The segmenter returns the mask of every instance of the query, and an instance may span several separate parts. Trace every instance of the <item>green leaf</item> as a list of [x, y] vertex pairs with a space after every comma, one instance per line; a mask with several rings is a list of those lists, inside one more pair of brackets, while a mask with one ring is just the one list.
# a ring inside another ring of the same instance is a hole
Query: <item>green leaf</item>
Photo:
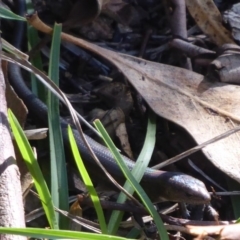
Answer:
[[[156, 117], [154, 113], [150, 112], [148, 121], [147, 132], [144, 143], [143, 147], [134, 167], [131, 172], [131, 173], [139, 184], [143, 176], [145, 171], [149, 164], [154, 149], [156, 138]], [[108, 233], [112, 234], [116, 233], [122, 219], [123, 213], [124, 212], [118, 211], [113, 211], [113, 212], [110, 218], [108, 228]], [[124, 185], [124, 189], [130, 194], [134, 194], [134, 190], [130, 183], [127, 180]], [[119, 203], [123, 203], [125, 202], [127, 198], [125, 194], [124, 193], [120, 193], [120, 194], [117, 201]]]
[[[240, 217], [240, 196], [236, 196], [238, 195], [234, 196], [230, 196], [232, 204], [234, 215], [236, 219]], [[228, 177], [229, 176], [224, 177], [226, 178], [229, 191], [240, 191], [240, 187], [239, 183], [234, 180], [233, 179]]]
[[1, 41], [2, 39], [2, 48], [7, 52], [11, 53], [15, 56], [20, 59], [25, 60], [27, 61], [29, 56], [26, 54], [22, 52], [18, 49], [16, 48], [8, 42], [2, 38]]
[[166, 240], [169, 239], [166, 230], [160, 217], [158, 213], [154, 207], [151, 201], [143, 189], [135, 179], [126, 165], [119, 152], [112, 141], [105, 129], [99, 120], [95, 120], [94, 123], [95, 126], [100, 133], [105, 143], [108, 147], [112, 153], [115, 159], [118, 164], [124, 175], [136, 192], [153, 218], [156, 224], [159, 234], [159, 235], [162, 240]]
[[103, 233], [107, 233], [107, 228], [105, 219], [101, 205], [97, 193], [89, 176], [81, 157], [75, 140], [72, 130], [70, 126], [68, 126], [68, 134], [72, 151], [73, 153], [76, 164], [84, 182], [87, 188], [95, 208], [98, 218], [98, 220], [100, 224], [101, 230]]
[[10, 125], [18, 147], [31, 175], [32, 175], [34, 182], [36, 188], [44, 210], [51, 228], [54, 228], [57, 223], [53, 204], [52, 199], [47, 186], [37, 161], [35, 157], [31, 147], [22, 129], [14, 115], [10, 109], [8, 111], [8, 117]]
[[56, 239], [54, 238], [61, 239], [59, 238], [66, 239], [71, 239], [92, 240], [107, 240], [105, 239], [114, 240], [131, 240], [121, 237], [113, 236], [102, 234], [98, 234], [82, 232], [71, 231], [61, 230], [48, 229], [34, 228], [10, 228], [0, 227], [0, 233], [11, 234], [26, 236], [37, 238], [45, 238]]
[[[54, 204], [56, 207], [66, 211], [69, 209], [68, 202], [68, 182], [67, 177], [65, 156], [60, 123], [59, 108], [59, 99], [48, 90], [48, 111], [49, 133], [50, 146], [51, 164], [51, 192]], [[60, 57], [61, 29], [61, 25], [55, 23], [54, 27], [53, 36], [50, 55], [49, 66], [49, 71], [48, 75], [51, 80], [57, 85], [59, 85], [59, 63]], [[63, 216], [57, 215], [59, 219], [59, 226], [62, 228], [68, 228], [68, 219]]]
[[17, 15], [10, 10], [3, 7], [0, 7], [0, 17], [2, 18], [14, 20], [25, 21], [27, 20], [25, 18], [18, 15]]
[[[45, 103], [46, 103], [46, 91], [44, 85], [39, 82], [36, 77], [32, 72], [31, 74], [31, 89], [34, 94]], [[27, 29], [28, 45], [28, 49], [29, 51], [33, 49], [32, 48], [37, 46], [38, 43], [39, 45], [40, 39], [38, 36], [38, 32], [34, 27], [29, 24], [27, 24]], [[33, 66], [37, 67], [39, 70], [43, 71], [43, 65], [40, 51], [35, 51], [32, 55], [30, 59], [31, 62]], [[30, 13], [34, 12], [34, 8], [31, 0], [26, 0], [27, 12], [28, 14], [32, 14]]]

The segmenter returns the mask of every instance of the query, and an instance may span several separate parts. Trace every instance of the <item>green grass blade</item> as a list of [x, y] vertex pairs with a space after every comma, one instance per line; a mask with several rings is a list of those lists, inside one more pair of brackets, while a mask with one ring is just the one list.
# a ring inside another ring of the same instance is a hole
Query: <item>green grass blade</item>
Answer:
[[[39, 82], [36, 77], [32, 72], [31, 74], [31, 89], [33, 93], [45, 103], [46, 103], [46, 91], [44, 85]], [[29, 52], [34, 47], [40, 42], [40, 40], [38, 36], [38, 32], [35, 28], [28, 24], [27, 27], [28, 47]], [[34, 53], [34, 54], [30, 59], [33, 66], [37, 67], [39, 70], [43, 71], [43, 65], [40, 51], [38, 51]], [[35, 11], [32, 5], [32, 1], [30, 0], [26, 0], [27, 12], [29, 14], [30, 14]]]
[[[36, 76], [32, 73], [31, 74], [31, 88], [33, 93], [45, 103], [46, 103], [46, 91], [44, 86], [37, 80]], [[38, 42], [38, 35], [37, 31], [33, 27], [28, 25], [27, 31], [28, 37], [28, 49], [31, 50], [33, 46], [35, 46]], [[33, 66], [37, 67], [39, 70], [43, 71], [43, 66], [40, 52], [38, 52], [31, 58], [31, 62]]]
[[128, 238], [132, 238], [136, 239], [139, 235], [141, 233], [140, 229], [138, 229], [135, 227], [133, 227], [129, 233], [128, 233], [126, 237]]
[[[53, 239], [71, 239], [92, 240], [107, 240], [105, 239], [114, 240], [127, 240], [126, 238], [101, 234], [90, 233], [82, 232], [71, 231], [61, 230], [50, 229], [32, 228], [6, 228], [0, 227], [0, 233], [20, 235], [44, 239], [42, 238]], [[132, 239], [127, 239], [130, 240]]]
[[[49, 91], [48, 94], [48, 111], [49, 133], [50, 144], [51, 166], [51, 191], [53, 202], [56, 207], [67, 211], [69, 207], [68, 204], [68, 182], [67, 177], [65, 156], [61, 129], [60, 125], [59, 108], [59, 102], [58, 98]], [[60, 59], [61, 25], [55, 23], [54, 27], [53, 36], [50, 55], [49, 66], [49, 71], [48, 75], [50, 79], [52, 79], [55, 84], [59, 86], [59, 59]], [[59, 224], [60, 228], [68, 229], [68, 219], [63, 216], [57, 214], [57, 218], [59, 218]]]
[[153, 205], [151, 201], [143, 189], [136, 180], [133, 176], [123, 160], [120, 154], [111, 139], [103, 126], [99, 120], [95, 120], [94, 123], [95, 126], [102, 136], [103, 139], [105, 143], [111, 151], [113, 155], [124, 175], [136, 192], [153, 218], [156, 224], [159, 234], [159, 235], [162, 240], [166, 240], [169, 239], [166, 230], [160, 217]]
[[18, 49], [16, 48], [12, 45], [2, 38], [1, 40], [2, 42], [2, 49], [3, 49], [7, 52], [11, 53], [12, 54], [16, 57], [23, 60], [27, 61], [29, 56], [26, 54], [22, 52]]
[[[150, 112], [148, 121], [147, 132], [144, 143], [143, 147], [134, 167], [131, 172], [137, 182], [140, 182], [143, 176], [145, 171], [148, 166], [154, 149], [156, 138], [156, 118], [154, 113]], [[123, 213], [124, 212], [118, 211], [113, 211], [113, 212], [110, 218], [108, 226], [108, 234], [112, 234], [116, 233], [122, 219]], [[124, 188], [128, 193], [133, 194], [134, 190], [130, 183], [127, 180], [124, 185]], [[125, 202], [127, 197], [124, 193], [120, 193], [120, 194], [117, 201], [119, 203], [123, 203]]]
[[102, 233], [107, 233], [107, 228], [105, 219], [101, 205], [97, 193], [89, 176], [81, 157], [75, 140], [72, 130], [70, 126], [68, 126], [68, 134], [72, 151], [73, 153], [76, 164], [84, 182], [88, 190], [93, 203], [98, 217], [98, 221], [99, 221]]
[[26, 19], [25, 18], [18, 15], [17, 15], [10, 10], [3, 7], [0, 7], [0, 18], [2, 18], [14, 20], [26, 21]]
[[[234, 215], [236, 220], [237, 219], [240, 217], [240, 196], [230, 196], [232, 204]], [[228, 189], [230, 191], [240, 191], [240, 187], [239, 183], [227, 176], [225, 177], [227, 181]]]
[[44, 210], [51, 228], [54, 228], [57, 222], [53, 204], [52, 199], [47, 186], [37, 161], [34, 155], [30, 145], [22, 130], [20, 125], [11, 110], [9, 108], [8, 113], [8, 117], [11, 128], [19, 149], [26, 164], [33, 178], [35, 186], [39, 195]]

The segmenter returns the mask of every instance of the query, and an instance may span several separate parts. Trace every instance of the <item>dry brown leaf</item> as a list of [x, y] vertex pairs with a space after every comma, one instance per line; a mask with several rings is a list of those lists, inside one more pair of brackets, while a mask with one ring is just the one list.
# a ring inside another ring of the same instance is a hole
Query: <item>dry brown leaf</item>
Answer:
[[240, 67], [239, 69], [240, 63], [240, 54], [238, 53], [233, 53], [229, 54], [225, 54], [218, 57], [210, 64], [210, 68], [209, 69], [208, 74], [213, 75], [211, 76], [217, 75], [221, 82], [230, 83], [240, 84], [239, 73], [240, 75]]
[[[155, 113], [185, 128], [192, 136], [198, 144], [199, 144], [223, 133], [232, 128], [240, 123], [240, 86], [232, 85], [223, 83], [206, 81], [202, 75], [183, 69], [153, 62], [107, 50], [67, 34], [62, 34], [62, 39], [73, 43], [102, 56], [111, 62], [122, 71], [129, 81], [143, 97]], [[209, 145], [203, 149], [204, 153], [213, 164], [238, 182], [240, 182], [240, 142], [239, 133], [235, 133], [229, 137]], [[45, 26], [34, 16], [27, 21], [39, 30], [48, 33], [52, 32], [51, 28]]]
[[223, 14], [223, 19], [224, 23], [228, 24], [229, 25], [231, 29], [231, 33], [235, 41], [237, 41], [239, 44], [240, 38], [240, 17], [239, 19], [240, 13], [240, 3], [235, 3], [230, 9], [226, 10]]
[[222, 18], [220, 13], [212, 0], [186, 0], [186, 5], [192, 17], [195, 19], [196, 23], [203, 32], [212, 39], [212, 40], [216, 45], [220, 46], [226, 43], [234, 43], [234, 42], [229, 31], [222, 25]]
[[[71, 205], [69, 213], [75, 216], [78, 216], [82, 217], [82, 209], [80, 205], [79, 204], [78, 200], [77, 200]], [[73, 221], [71, 221], [70, 224], [70, 226], [69, 226], [71, 230], [77, 231], [81, 231], [81, 225], [78, 224]]]
[[199, 235], [203, 236], [212, 235], [217, 236], [217, 239], [226, 240], [239, 240], [240, 238], [240, 231], [239, 224], [232, 224], [230, 225], [209, 226], [191, 226], [186, 225], [187, 228], [191, 234], [195, 235]]
[[28, 140], [41, 140], [47, 138], [47, 136], [48, 128], [40, 128], [36, 129], [24, 130], [24, 134], [25, 134]]
[[[176, 123], [184, 128], [191, 134], [198, 144], [208, 140], [232, 128], [240, 123], [240, 108], [239, 104], [240, 98], [240, 87], [216, 82], [212, 83], [204, 80], [204, 77], [186, 70], [156, 63], [154, 63], [122, 55], [118, 57], [114, 57], [114, 62], [118, 67], [147, 102], [152, 109], [159, 115], [167, 119]], [[239, 146], [240, 147], [239, 137], [238, 133], [225, 139], [210, 145], [203, 149], [206, 156], [220, 169], [236, 180], [240, 182], [239, 170], [240, 166], [239, 160], [240, 154]]]

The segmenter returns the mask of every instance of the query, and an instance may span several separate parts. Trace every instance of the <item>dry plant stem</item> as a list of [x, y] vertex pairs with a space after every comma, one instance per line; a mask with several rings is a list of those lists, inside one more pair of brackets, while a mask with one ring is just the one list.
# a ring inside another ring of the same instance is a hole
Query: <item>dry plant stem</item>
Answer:
[[[0, 129], [0, 227], [25, 227], [24, 212], [23, 207], [21, 187], [20, 180], [20, 175], [19, 170], [16, 164], [15, 155], [11, 138], [9, 126], [7, 116], [7, 106], [5, 96], [5, 83], [1, 65], [0, 66]], [[26, 239], [26, 237], [19, 236], [15, 235], [11, 235], [1, 234], [0, 239]]]
[[[232, 224], [230, 225], [208, 226], [197, 226], [187, 225], [183, 226], [169, 225], [165, 225], [166, 229], [170, 231], [178, 231], [186, 233], [191, 235], [198, 236], [216, 235], [220, 237], [216, 239], [230, 239], [235, 240], [239, 239], [240, 233], [238, 224]], [[199, 238], [202, 239], [204, 238]]]
[[188, 230], [190, 234], [197, 235], [216, 235], [220, 237], [215, 239], [225, 239], [238, 240], [240, 235], [240, 230], [238, 224], [230, 224], [232, 225], [228, 225], [210, 226], [203, 226], [205, 227], [198, 226], [194, 226], [186, 225], [186, 227]]
[[192, 58], [202, 54], [212, 54], [214, 57], [216, 53], [215, 52], [198, 46], [194, 45], [193, 44], [188, 42], [181, 39], [174, 38], [170, 43], [169, 41], [169, 46], [174, 48], [180, 50], [186, 54], [187, 56]]
[[219, 196], [239, 196], [240, 195], [240, 191], [233, 191], [229, 192], [210, 192], [208, 193], [213, 194]]
[[[61, 210], [57, 208], [55, 208], [55, 211], [65, 216], [76, 223], [92, 231], [92, 232], [101, 233], [100, 226], [98, 223], [94, 222], [78, 216], [73, 215], [68, 212]], [[121, 236], [125, 236], [126, 234], [126, 232], [121, 230], [118, 230], [117, 233], [117, 235]]]
[[[234, 222], [221, 221], [223, 222], [209, 221], [202, 221], [183, 219], [176, 218], [160, 213], [159, 214], [164, 221], [165, 222], [172, 225], [185, 226], [185, 225], [198, 226], [205, 226], [220, 225], [218, 224], [224, 225], [228, 225], [233, 223]], [[126, 203], [122, 204], [103, 200], [101, 200], [101, 204], [104, 209], [113, 210], [128, 211], [136, 213], [142, 215], [147, 215], [148, 213], [144, 208], [140, 208], [131, 204], [131, 205]], [[92, 207], [93, 205], [92, 201], [90, 198], [83, 195], [78, 195], [78, 200], [80, 205], [86, 205]]]
[[[135, 213], [142, 215], [148, 215], [148, 211], [145, 208], [136, 206], [132, 204], [126, 203], [120, 203], [104, 200], [100, 200], [101, 205], [103, 209], [112, 210], [116, 210]], [[80, 206], [86, 205], [90, 207], [92, 207], [94, 206], [91, 198], [87, 196], [81, 194], [77, 196], [78, 200]]]
[[[179, 232], [188, 234], [193, 236], [197, 236], [204, 233], [207, 235], [208, 234], [218, 234], [221, 230], [221, 229], [230, 227], [230, 228], [235, 225], [236, 226], [235, 224], [231, 224], [222, 222], [219, 224], [223, 224], [220, 226], [215, 226], [219, 223], [215, 222], [195, 221], [191, 221], [183, 219], [176, 219], [176, 222], [173, 222], [169, 221], [171, 217], [165, 215], [161, 215], [162, 218], [164, 222], [166, 222], [165, 226], [166, 230], [171, 231], [179, 231]], [[204, 231], [206, 227], [207, 231], [205, 233]], [[131, 226], [129, 223], [129, 227]], [[227, 225], [222, 225], [225, 224]]]
[[162, 168], [166, 166], [182, 159], [200, 150], [210, 144], [225, 138], [239, 131], [240, 131], [240, 126], [238, 126], [220, 135], [205, 142], [184, 152], [178, 155], [163, 162], [152, 167], [154, 169], [158, 169]]
[[[186, 9], [185, 0], [171, 0], [172, 4], [174, 5], [173, 10], [173, 12], [171, 18], [171, 23], [172, 35], [176, 37], [179, 37], [183, 39], [187, 39], [186, 17]], [[183, 64], [185, 69], [192, 70], [192, 66], [191, 62], [189, 58], [184, 57], [186, 62]]]
[[185, 39], [187, 38], [186, 19], [186, 11], [185, 0], [171, 0], [172, 4], [174, 5], [173, 10], [171, 21], [171, 27], [173, 36], [177, 36], [182, 38]]
[[142, 58], [145, 52], [147, 44], [152, 33], [153, 32], [152, 29], [149, 29], [145, 32], [144, 37], [143, 42], [142, 42], [139, 54], [139, 57]]
[[160, 213], [160, 215], [164, 222], [168, 223], [169, 225], [186, 226], [186, 225], [191, 226], [203, 226], [201, 227], [208, 226], [215, 226], [220, 224], [221, 225], [228, 225], [233, 224], [236, 222], [234, 221], [217, 221], [219, 222], [213, 221], [202, 221], [192, 220], [177, 218], [166, 215]]
[[[210, 234], [214, 232], [216, 233], [220, 229], [230, 226], [230, 229], [233, 225], [233, 222], [227, 222], [221, 221], [223, 222], [203, 221], [196, 221], [184, 219], [179, 219], [171, 217], [166, 215], [160, 214], [160, 215], [164, 222], [168, 223], [170, 225], [165, 225], [165, 226], [167, 230], [180, 231], [188, 234], [195, 235], [195, 236], [201, 234], [201, 230], [202, 232], [206, 227], [207, 231], [206, 233]], [[66, 212], [59, 209], [55, 209], [57, 211], [71, 219], [75, 218], [79, 221], [81, 225], [86, 227], [91, 230], [96, 232], [100, 232], [99, 228], [99, 224], [94, 223], [90, 221], [80, 217], [76, 217]], [[221, 226], [218, 225], [221, 224]]]
[[71, 214], [69, 212], [61, 210], [62, 209], [55, 208], [55, 211], [70, 219], [72, 221], [92, 231], [97, 233], [101, 233], [100, 226], [99, 224], [86, 219], [82, 217]]
[[[203, 233], [201, 232], [197, 229], [196, 228], [196, 231], [194, 227], [193, 226], [190, 230], [188, 227], [181, 226], [171, 225], [165, 225], [166, 230], [170, 231], [174, 231], [183, 233], [188, 234], [194, 236], [199, 236], [199, 235]], [[208, 234], [204, 232], [204, 236], [205, 236]], [[206, 239], [204, 238], [199, 238], [202, 239]], [[203, 232], [203, 229], [202, 230]]]
[[227, 190], [223, 188], [216, 182], [206, 174], [199, 168], [189, 159], [188, 158], [188, 163], [194, 170], [200, 174], [206, 179], [214, 185], [220, 189], [225, 192], [227, 192]]

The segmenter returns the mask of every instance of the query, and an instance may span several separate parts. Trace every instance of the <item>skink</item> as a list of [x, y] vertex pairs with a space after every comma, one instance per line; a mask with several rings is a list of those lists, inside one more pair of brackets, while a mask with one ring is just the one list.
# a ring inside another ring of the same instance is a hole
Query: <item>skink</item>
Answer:
[[[181, 173], [160, 171], [147, 168], [142, 179], [141, 184], [153, 202], [157, 202], [163, 200], [167, 200], [177, 202], [184, 202], [192, 204], [202, 204], [210, 202], [210, 196], [204, 184], [200, 181], [190, 176]], [[37, 116], [37, 118], [41, 120], [47, 124], [47, 108], [28, 88], [25, 84], [19, 67], [17, 65], [10, 63], [8, 67], [9, 81], [15, 91], [25, 104], [30, 112]], [[92, 139], [90, 137], [86, 136], [94, 152], [101, 162], [113, 177], [121, 183], [124, 183], [124, 177], [113, 157], [111, 153], [108, 149]], [[99, 168], [91, 156], [83, 142], [78, 132], [74, 129], [74, 134], [79, 149], [83, 159], [90, 173], [94, 177], [98, 176], [100, 182], [104, 174], [100, 172]], [[18, 22], [16, 25], [15, 34], [13, 43], [15, 47], [20, 48], [24, 27], [22, 22]], [[61, 118], [62, 135], [63, 133], [64, 144], [69, 147], [67, 131], [67, 122]], [[18, 4], [18, 10], [17, 14], [22, 15], [25, 13], [24, 4], [25, 0], [14, 1]], [[129, 169], [133, 169], [134, 162], [127, 157], [123, 156], [125, 162]]]

